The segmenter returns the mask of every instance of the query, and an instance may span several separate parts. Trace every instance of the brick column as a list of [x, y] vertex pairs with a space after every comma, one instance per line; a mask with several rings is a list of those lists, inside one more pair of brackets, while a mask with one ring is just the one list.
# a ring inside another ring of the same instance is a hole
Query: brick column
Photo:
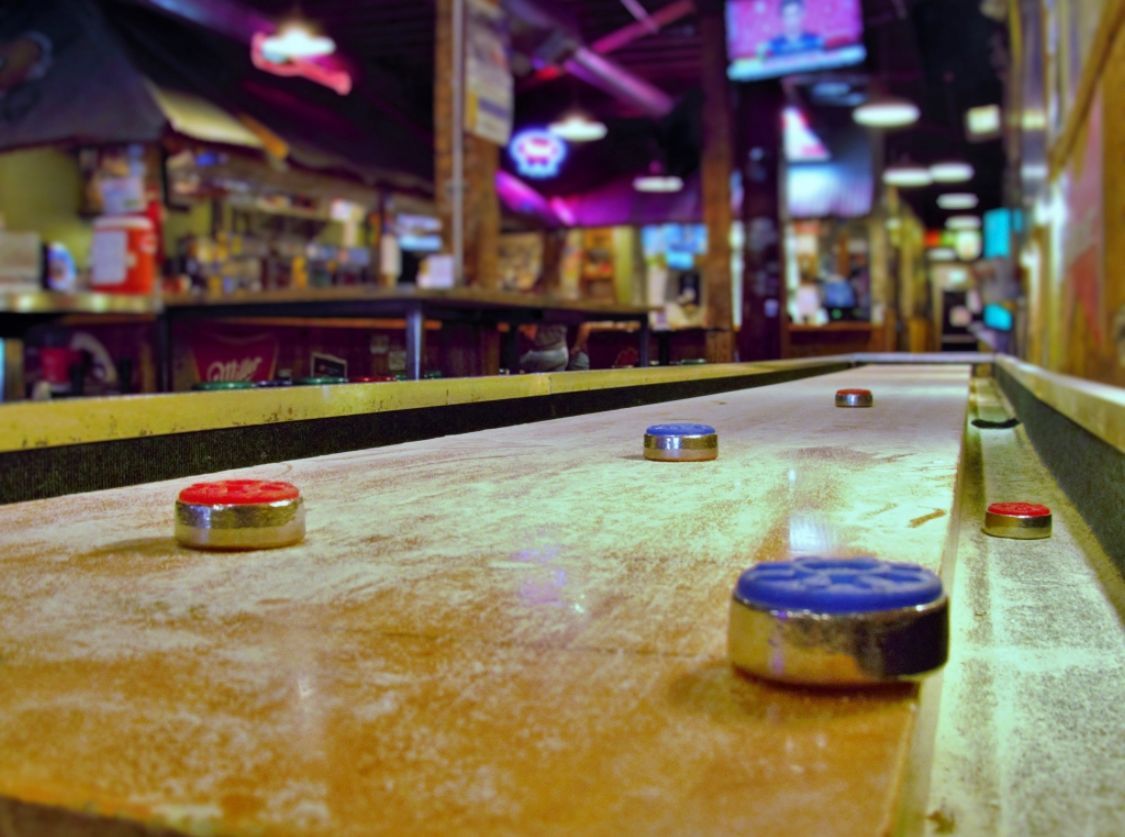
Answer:
[[730, 90], [726, 72], [726, 40], [724, 3], [717, 0], [704, 0], [700, 5], [700, 21], [702, 42], [703, 138], [701, 171], [703, 216], [708, 238], [707, 251], [701, 261], [707, 335], [706, 355], [709, 362], [728, 362], [734, 359], [734, 340], [732, 328], [732, 281], [730, 235], [732, 220], [730, 180], [733, 166]]
[[[495, 182], [500, 150], [495, 144], [466, 133], [463, 126], [458, 126], [464, 137], [464, 283], [488, 289], [499, 287], [498, 260], [500, 212]], [[435, 159], [435, 192], [439, 214], [443, 223], [443, 236], [446, 252], [453, 253], [452, 219], [453, 215], [453, 126], [454, 111], [453, 90], [453, 18], [454, 0], [437, 0], [434, 101]]]

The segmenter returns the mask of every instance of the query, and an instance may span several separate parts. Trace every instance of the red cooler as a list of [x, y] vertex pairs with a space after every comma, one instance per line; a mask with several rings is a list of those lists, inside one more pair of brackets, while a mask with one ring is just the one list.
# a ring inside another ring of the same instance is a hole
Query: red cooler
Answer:
[[145, 294], [153, 292], [156, 270], [155, 257], [157, 244], [154, 226], [150, 218], [131, 216], [102, 218], [95, 222], [91, 262], [91, 290], [103, 292]]

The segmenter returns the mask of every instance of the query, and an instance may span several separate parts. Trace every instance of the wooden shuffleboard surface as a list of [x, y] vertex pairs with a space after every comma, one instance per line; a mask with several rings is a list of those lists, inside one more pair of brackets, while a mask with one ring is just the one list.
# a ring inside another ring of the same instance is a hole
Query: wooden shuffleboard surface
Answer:
[[[54, 819], [101, 817], [195, 833], [636, 832], [869, 835], [891, 827], [902, 791], [918, 696], [914, 686], [873, 692], [820, 692], [772, 686], [733, 673], [724, 658], [728, 600], [739, 571], [755, 562], [802, 554], [868, 554], [940, 568], [953, 506], [970, 375], [968, 367], [866, 367], [785, 384], [231, 472], [293, 481], [307, 498], [309, 536], [300, 546], [269, 552], [210, 554], [181, 549], [171, 540], [173, 500], [188, 479], [0, 507], [0, 824], [17, 831]], [[647, 424], [680, 419], [711, 423], [720, 433], [719, 460], [677, 465], [642, 460], [641, 439]], [[844, 386], [871, 387], [874, 409], [836, 409], [833, 392]]]

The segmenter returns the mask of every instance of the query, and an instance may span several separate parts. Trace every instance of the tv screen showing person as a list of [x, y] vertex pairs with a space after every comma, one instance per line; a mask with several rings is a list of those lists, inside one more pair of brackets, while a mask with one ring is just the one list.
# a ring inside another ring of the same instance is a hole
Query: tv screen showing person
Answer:
[[846, 66], [863, 62], [866, 56], [863, 40], [862, 10], [860, 0], [727, 0], [728, 53], [730, 58], [728, 74], [734, 81], [747, 81]]
[[765, 53], [769, 56], [787, 56], [820, 51], [824, 50], [824, 39], [819, 35], [805, 29], [807, 12], [805, 0], [780, 0], [779, 7], [781, 22], [781, 33], [769, 40], [765, 46]]

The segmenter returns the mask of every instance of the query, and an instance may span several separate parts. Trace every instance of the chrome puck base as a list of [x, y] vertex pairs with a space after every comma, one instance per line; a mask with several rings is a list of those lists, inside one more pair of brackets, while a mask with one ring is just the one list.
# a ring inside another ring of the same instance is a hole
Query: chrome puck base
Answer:
[[718, 455], [718, 434], [707, 427], [708, 432], [692, 432], [676, 433], [662, 432], [658, 433], [646, 432], [643, 447], [645, 459], [656, 461], [671, 461], [687, 462], [715, 460]]
[[[1026, 504], [993, 504], [987, 509], [983, 529], [985, 534], [995, 537], [1030, 540], [1050, 538], [1052, 533], [1052, 515], [1045, 507]], [[1033, 514], [1023, 513], [1022, 505], [1034, 510]]]
[[872, 392], [866, 391], [857, 391], [841, 390], [836, 393], [835, 398], [835, 406], [849, 408], [866, 408], [873, 407], [874, 400]]
[[213, 550], [250, 550], [284, 547], [300, 542], [305, 537], [305, 510], [303, 500], [299, 498], [268, 503], [216, 505], [175, 502], [175, 538], [182, 545], [194, 548]]
[[733, 666], [759, 678], [788, 683], [831, 687], [881, 684], [911, 680], [941, 668], [948, 656], [948, 598], [944, 595], [927, 604], [888, 610], [844, 614], [765, 609], [732, 596], [728, 636], [728, 652]]

